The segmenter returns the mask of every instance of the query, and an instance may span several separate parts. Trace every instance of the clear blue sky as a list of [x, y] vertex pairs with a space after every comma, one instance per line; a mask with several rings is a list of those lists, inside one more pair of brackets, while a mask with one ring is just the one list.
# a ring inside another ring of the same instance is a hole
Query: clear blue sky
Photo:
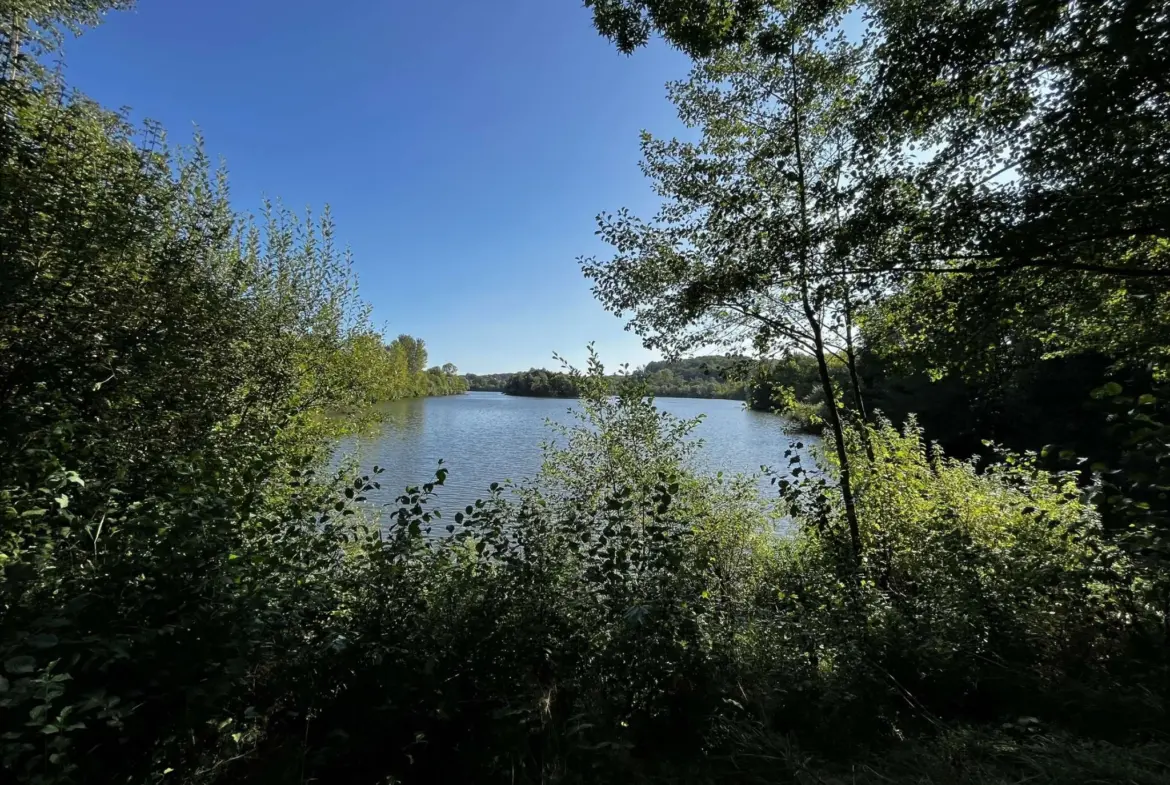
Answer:
[[637, 166], [639, 130], [671, 135], [682, 129], [665, 95], [665, 81], [686, 75], [684, 56], [658, 44], [627, 59], [597, 35], [580, 0], [432, 0], [421, 2], [355, 0], [140, 0], [137, 10], [111, 15], [103, 26], [66, 45], [68, 81], [109, 107], [128, 106], [134, 117], [160, 120], [175, 141], [187, 141], [198, 124], [213, 156], [227, 159], [236, 207], [254, 211], [265, 194], [296, 208], [332, 206], [340, 239], [352, 247], [364, 295], [389, 333], [408, 332], [426, 339], [432, 362], [454, 362], [465, 372], [492, 372], [551, 366], [553, 351], [579, 361], [589, 340], [595, 340], [606, 364], [645, 362], [655, 357], [593, 300], [576, 262], [577, 256], [607, 251], [593, 235], [595, 213], [624, 206], [648, 214], [656, 202]]

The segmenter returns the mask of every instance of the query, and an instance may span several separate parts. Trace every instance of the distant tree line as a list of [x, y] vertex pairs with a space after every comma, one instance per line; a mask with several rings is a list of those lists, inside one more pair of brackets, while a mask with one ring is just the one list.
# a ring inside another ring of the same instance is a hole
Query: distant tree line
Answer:
[[[888, 356], [867, 347], [858, 353], [859, 386], [870, 408], [897, 423], [912, 415], [947, 452], [964, 456], [989, 454], [983, 442], [987, 434], [1018, 449], [1035, 449], [1076, 436], [1077, 440], [1102, 446], [1107, 435], [1103, 429], [1091, 430], [1084, 425], [1084, 385], [1107, 372], [1110, 360], [1101, 354], [1048, 359], [1041, 365], [1019, 365], [1021, 369], [989, 382], [965, 379], [957, 373], [935, 380], [924, 370], [897, 363]], [[811, 354], [794, 352], [763, 361], [742, 356], [704, 356], [672, 361], [654, 361], [629, 375], [645, 380], [654, 396], [746, 400], [751, 409], [781, 414], [802, 431], [821, 433], [826, 421], [825, 395], [816, 358]], [[469, 389], [535, 397], [578, 397], [574, 379], [555, 370], [533, 369], [523, 372], [464, 376]], [[858, 414], [847, 363], [833, 356], [826, 361], [833, 386], [838, 392], [838, 405], [852, 417]], [[1129, 384], [1148, 384], [1150, 380], [1133, 377]], [[1078, 422], [1081, 433], [1073, 434], [1068, 424]]]
[[468, 381], [458, 374], [457, 368], [451, 363], [427, 368], [428, 353], [423, 339], [401, 334], [385, 348], [386, 360], [382, 370], [382, 400], [439, 395], [461, 394], [468, 391]]
[[504, 392], [507, 382], [516, 374], [510, 373], [488, 374], [472, 374], [468, 373], [463, 377], [467, 383], [469, 391], [498, 392]]
[[[676, 360], [653, 361], [628, 375], [644, 382], [656, 397], [672, 397], [745, 400], [754, 410], [778, 412], [796, 421], [803, 430], [820, 431], [824, 413], [824, 396], [820, 383], [815, 358], [805, 354], [794, 354], [779, 359], [757, 360], [741, 355], [709, 355]], [[535, 368], [523, 372], [477, 375], [468, 373], [464, 378], [470, 391], [502, 392], [509, 395], [539, 397], [577, 397], [579, 392], [573, 377], [561, 372]], [[848, 381], [844, 366], [839, 364], [833, 367], [834, 376], [841, 385]]]
[[541, 369], [532, 369], [528, 371], [512, 374], [504, 386], [503, 392], [508, 395], [538, 397], [576, 398], [579, 394], [578, 386], [574, 380], [569, 374]]
[[679, 397], [745, 400], [747, 371], [751, 361], [744, 357], [701, 356], [679, 360], [651, 362], [632, 375], [645, 380], [655, 395], [663, 397]]
[[[654, 361], [628, 375], [645, 381], [654, 395], [660, 397], [719, 398], [725, 399], [744, 400], [749, 370], [751, 361], [743, 357], [703, 356], [671, 361]], [[464, 377], [470, 390], [503, 392], [512, 395], [540, 397], [577, 397], [578, 391], [575, 383], [569, 375], [561, 372], [535, 368], [523, 372], [479, 375], [468, 374]]]

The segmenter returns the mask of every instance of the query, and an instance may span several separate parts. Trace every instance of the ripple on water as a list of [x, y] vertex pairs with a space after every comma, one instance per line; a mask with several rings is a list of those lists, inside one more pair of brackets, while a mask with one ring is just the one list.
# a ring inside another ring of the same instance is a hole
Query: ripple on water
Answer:
[[[492, 482], [519, 481], [536, 476], [542, 461], [541, 443], [555, 437], [545, 421], [573, 422], [569, 410], [576, 402], [559, 399], [515, 397], [496, 393], [474, 392], [466, 395], [397, 401], [383, 405], [386, 419], [377, 435], [341, 444], [337, 457], [354, 456], [365, 471], [376, 465], [386, 468], [380, 479], [382, 490], [369, 497], [372, 503], [390, 504], [407, 485], [420, 485], [431, 480], [441, 458], [449, 471], [446, 485], [438, 490], [438, 506], [443, 509], [459, 509], [486, 495]], [[795, 440], [805, 444], [804, 453], [815, 443], [815, 437], [795, 437], [786, 431], [783, 418], [746, 409], [741, 402], [705, 399], [659, 398], [658, 407], [682, 419], [705, 415], [694, 435], [704, 443], [697, 457], [698, 469], [711, 473], [757, 473], [764, 464], [780, 473], [788, 467], [784, 452]], [[765, 481], [760, 485], [767, 493], [770, 485]]]

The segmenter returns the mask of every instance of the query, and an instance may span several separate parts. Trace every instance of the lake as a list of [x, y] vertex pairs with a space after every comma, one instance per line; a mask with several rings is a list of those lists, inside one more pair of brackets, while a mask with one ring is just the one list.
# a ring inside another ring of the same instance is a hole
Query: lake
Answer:
[[[392, 503], [407, 485], [420, 485], [432, 479], [440, 458], [450, 471], [446, 485], [438, 490], [439, 509], [457, 509], [486, 496], [491, 482], [520, 481], [536, 476], [542, 461], [541, 444], [555, 437], [545, 420], [566, 423], [574, 422], [568, 410], [577, 404], [575, 400], [510, 396], [489, 392], [474, 392], [464, 395], [406, 400], [383, 404], [386, 420], [376, 436], [343, 443], [339, 455], [355, 455], [364, 471], [377, 465], [385, 468], [380, 497], [370, 497], [370, 502]], [[693, 435], [702, 441], [695, 468], [706, 473], [755, 474], [766, 464], [782, 474], [789, 464], [783, 453], [795, 442], [803, 442], [806, 455], [816, 438], [788, 433], [783, 417], [746, 409], [741, 401], [658, 397], [657, 407], [683, 419], [705, 416]], [[760, 486], [767, 491], [771, 486], [765, 479]], [[806, 457], [805, 468], [811, 468], [812, 460]]]

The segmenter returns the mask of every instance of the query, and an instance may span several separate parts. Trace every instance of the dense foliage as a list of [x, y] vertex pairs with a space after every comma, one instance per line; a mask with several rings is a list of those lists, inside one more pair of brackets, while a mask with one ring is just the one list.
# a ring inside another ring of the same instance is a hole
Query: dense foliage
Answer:
[[[792, 353], [787, 356], [770, 360], [758, 361], [751, 377], [749, 404], [751, 408], [762, 411], [771, 411], [782, 415], [802, 429], [811, 432], [819, 432], [824, 427], [826, 400], [818, 366], [815, 359], [808, 354]], [[828, 364], [833, 384], [839, 389], [848, 384], [848, 375], [842, 363], [831, 360]]]
[[[845, 511], [856, 501], [851, 547], [867, 560], [863, 506], [874, 491], [864, 478], [882, 448], [865, 426], [879, 409], [900, 421], [917, 411], [931, 441], [999, 463], [996, 441], [1036, 453], [1044, 466], [1075, 468], [1081, 493], [1092, 499], [1107, 531], [1151, 583], [1151, 605], [1170, 612], [1165, 573], [1170, 546], [1165, 375], [1170, 367], [1170, 330], [1166, 329], [1170, 115], [1164, 77], [1170, 46], [1165, 10], [1159, 3], [986, 2], [830, 2], [791, 0], [736, 4], [683, 0], [590, 3], [598, 30], [629, 52], [659, 33], [695, 59], [691, 79], [671, 86], [681, 120], [698, 130], [684, 141], [643, 136], [644, 168], [665, 205], [649, 220], [621, 211], [599, 216], [599, 233], [614, 248], [611, 259], [582, 261], [600, 299], [652, 345], [676, 352], [714, 343], [753, 347], [763, 359], [753, 398], [830, 428]], [[775, 353], [788, 379], [773, 385], [764, 369]], [[818, 364], [820, 391], [813, 397], [800, 367]]]
[[[651, 393], [659, 397], [718, 398], [744, 399], [746, 373], [753, 364], [743, 357], [703, 356], [676, 360], [654, 361], [625, 375], [644, 380]], [[526, 372], [483, 375], [467, 374], [469, 389], [477, 391], [496, 391], [514, 395], [542, 397], [577, 397], [578, 391], [569, 374], [543, 369], [532, 369]]]
[[379, 370], [388, 385], [381, 397], [382, 401], [405, 397], [414, 397], [459, 394], [468, 391], [467, 380], [457, 372], [456, 367], [449, 363], [442, 366], [426, 367], [428, 356], [424, 340], [402, 334], [385, 347], [388, 365]]
[[508, 381], [514, 374], [510, 373], [490, 374], [469, 374], [464, 375], [469, 391], [499, 392], [503, 392], [506, 386]]
[[[6, 0], [0, 22], [9, 59], [0, 90], [0, 777], [15, 783], [556, 782], [1163, 783], [1170, 775], [1165, 729], [1170, 687], [1170, 462], [1167, 458], [1166, 201], [1165, 21], [1151, 3], [871, 2], [867, 55], [837, 34], [846, 3], [589, 0], [600, 31], [632, 50], [657, 30], [696, 58], [693, 77], [671, 91], [699, 141], [645, 140], [648, 171], [665, 203], [655, 219], [602, 218], [615, 258], [586, 264], [604, 304], [629, 313], [649, 342], [672, 352], [717, 345], [753, 350], [756, 360], [702, 358], [610, 376], [593, 355], [585, 372], [515, 374], [503, 386], [576, 394], [578, 422], [559, 428], [538, 477], [456, 511], [437, 509], [434, 496], [448, 475], [404, 492], [391, 516], [373, 516], [364, 502], [381, 472], [325, 471], [336, 438], [364, 427], [377, 400], [463, 389], [454, 366], [430, 367], [423, 341], [374, 331], [329, 218], [303, 221], [272, 205], [255, 221], [231, 210], [224, 175], [211, 171], [201, 146], [183, 150], [43, 78], [21, 47], [52, 45], [56, 25], [82, 27], [121, 2]], [[814, 468], [794, 445], [765, 497], [754, 478], [708, 477], [693, 469], [693, 427], [655, 408], [655, 385], [731, 384], [747, 368], [757, 406], [806, 411], [829, 435]], [[986, 179], [988, 159], [1002, 154], [1020, 174]], [[1021, 446], [1052, 439], [1033, 452], [982, 443], [1003, 435]], [[937, 443], [936, 433], [961, 446], [959, 459]]]
[[747, 369], [751, 365], [747, 358], [732, 356], [698, 356], [683, 359], [652, 361], [631, 374], [635, 377], [642, 379], [655, 396], [668, 397], [744, 399], [745, 395]]
[[526, 372], [511, 374], [504, 386], [503, 393], [510, 395], [540, 397], [551, 397], [574, 398], [578, 396], [578, 391], [576, 383], [567, 373], [551, 371], [544, 369], [532, 369]]
[[24, 76], [0, 84], [0, 425], [0, 728], [0, 763], [8, 780], [45, 782], [162, 776], [157, 756], [216, 749], [239, 735], [230, 718], [242, 684], [282, 657], [289, 666], [319, 644], [281, 603], [292, 600], [306, 615], [304, 576], [336, 557], [336, 536], [321, 529], [328, 484], [304, 482], [305, 470], [328, 456], [329, 440], [363, 426], [371, 402], [460, 386], [455, 374], [409, 375], [367, 320], [346, 255], [336, 248], [330, 219], [300, 221], [283, 209], [267, 206], [258, 223], [231, 211], [224, 174], [210, 171], [203, 149], [170, 150], [156, 128], [139, 128], [54, 84]]

